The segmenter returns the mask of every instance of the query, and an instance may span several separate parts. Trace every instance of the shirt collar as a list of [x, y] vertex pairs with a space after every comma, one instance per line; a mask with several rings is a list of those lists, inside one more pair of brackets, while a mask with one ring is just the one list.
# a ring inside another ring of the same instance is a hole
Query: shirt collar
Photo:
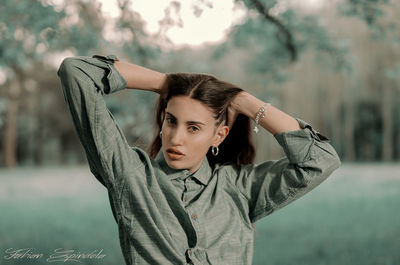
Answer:
[[170, 167], [165, 160], [162, 150], [163, 149], [160, 149], [155, 159], [155, 160], [160, 166], [163, 171], [169, 176], [170, 180], [177, 179], [184, 179], [187, 177], [191, 176], [195, 178], [201, 182], [202, 184], [207, 185], [211, 177], [212, 171], [208, 161], [207, 156], [205, 156], [199, 169], [193, 173], [192, 173], [187, 169], [175, 169]]

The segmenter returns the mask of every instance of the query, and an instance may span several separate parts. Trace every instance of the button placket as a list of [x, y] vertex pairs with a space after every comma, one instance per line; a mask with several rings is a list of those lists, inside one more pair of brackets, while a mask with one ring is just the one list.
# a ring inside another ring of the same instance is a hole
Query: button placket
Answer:
[[191, 211], [193, 210], [191, 208], [193, 207], [189, 207], [189, 210], [187, 207], [187, 214], [191, 217], [189, 218], [193, 221], [192, 224], [196, 227], [197, 227], [198, 217], [197, 213]]
[[186, 254], [187, 262], [189, 262], [192, 264], [198, 264], [198, 262], [202, 262], [205, 258], [205, 253], [204, 249], [196, 247], [195, 248], [191, 248], [187, 249]]
[[186, 259], [188, 263], [193, 264], [193, 253], [191, 249], [187, 249], [186, 254]]
[[191, 217], [193, 220], [197, 220], [197, 216], [194, 212], [191, 216]]
[[185, 206], [188, 206], [190, 200], [193, 198], [197, 191], [197, 185], [194, 178], [191, 175], [190, 177], [190, 172], [185, 173], [186, 177], [187, 176], [184, 180], [184, 184], [185, 188], [182, 196], [182, 200], [185, 204]]

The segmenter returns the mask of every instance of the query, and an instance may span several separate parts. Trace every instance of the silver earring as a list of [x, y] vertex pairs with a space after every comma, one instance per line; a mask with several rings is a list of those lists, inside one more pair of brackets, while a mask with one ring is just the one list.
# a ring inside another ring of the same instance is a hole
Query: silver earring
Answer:
[[219, 152], [219, 147], [217, 146], [218, 147], [212, 146], [211, 151], [214, 156], [217, 156]]
[[160, 131], [159, 136], [162, 137], [162, 131]]

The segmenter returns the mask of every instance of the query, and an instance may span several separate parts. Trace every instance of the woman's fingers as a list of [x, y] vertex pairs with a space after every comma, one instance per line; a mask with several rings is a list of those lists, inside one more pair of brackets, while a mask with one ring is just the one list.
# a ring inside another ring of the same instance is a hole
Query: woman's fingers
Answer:
[[238, 112], [230, 105], [228, 108], [228, 125], [229, 129], [231, 129], [235, 121], [238, 114]]

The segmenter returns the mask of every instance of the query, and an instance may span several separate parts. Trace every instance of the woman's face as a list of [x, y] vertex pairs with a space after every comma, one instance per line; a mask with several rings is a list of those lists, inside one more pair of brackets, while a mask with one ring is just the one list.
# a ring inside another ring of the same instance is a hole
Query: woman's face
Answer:
[[203, 160], [208, 151], [211, 146], [218, 146], [224, 140], [230, 129], [222, 122], [216, 129], [215, 125], [216, 121], [213, 116], [214, 115], [211, 109], [199, 101], [186, 96], [174, 96], [168, 102], [165, 112], [164, 120], [162, 126], [162, 151], [165, 159], [169, 166], [176, 169], [188, 169], [192, 174], [200, 167]]

